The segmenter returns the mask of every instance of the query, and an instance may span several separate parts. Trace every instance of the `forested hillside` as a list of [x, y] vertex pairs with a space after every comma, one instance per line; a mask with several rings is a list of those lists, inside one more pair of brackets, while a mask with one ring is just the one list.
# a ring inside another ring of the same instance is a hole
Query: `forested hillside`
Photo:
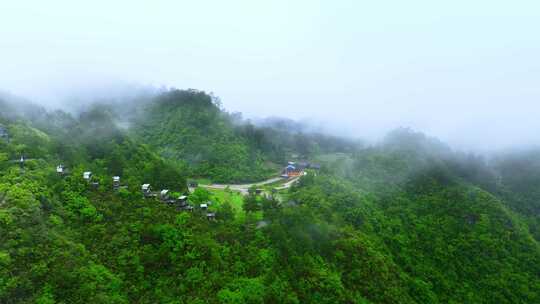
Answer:
[[304, 159], [320, 152], [341, 151], [355, 145], [351, 142], [322, 134], [306, 134], [299, 130], [289, 130], [275, 127], [274, 125], [257, 127], [234, 114], [230, 114], [222, 109], [219, 99], [200, 91], [192, 90], [183, 91], [173, 90], [141, 103], [131, 121], [132, 133], [146, 143], [156, 148], [162, 156], [182, 162], [193, 176], [207, 177], [217, 182], [243, 182], [263, 179], [275, 174], [291, 154]]
[[[395, 130], [378, 145], [362, 146], [353, 141], [288, 128], [278, 121], [254, 125], [224, 111], [215, 98], [200, 91], [172, 91], [129, 104], [93, 105], [78, 114], [46, 110], [24, 102], [0, 101], [0, 244], [0, 303], [536, 303], [540, 302], [540, 272], [539, 221], [540, 153], [535, 150], [487, 158], [456, 152], [439, 141], [406, 129]], [[322, 170], [309, 170], [291, 189], [259, 193], [253, 189], [244, 197], [229, 190], [210, 191], [199, 188], [189, 193], [185, 180], [202, 177], [218, 181], [255, 181], [276, 174], [280, 166], [292, 157], [322, 161]], [[156, 191], [169, 188], [175, 198], [185, 193], [193, 210], [182, 209], [156, 195], [143, 196], [141, 184], [150, 183]], [[113, 188], [113, 176], [121, 177], [120, 188]], [[92, 179], [84, 180], [83, 172], [92, 171]], [[56, 172], [58, 164], [64, 166], [65, 172]], [[206, 211], [199, 204], [212, 202]]]
[[214, 102], [211, 97], [202, 92], [190, 91], [176, 91], [157, 97], [155, 101], [143, 105], [140, 111], [140, 115], [135, 118], [133, 130], [144, 142], [156, 147], [160, 154], [167, 158], [179, 160], [186, 163], [194, 175], [210, 177], [217, 181], [238, 181], [262, 179], [274, 172], [270, 168], [265, 167], [262, 152], [249, 146], [248, 139], [235, 133], [233, 124]]

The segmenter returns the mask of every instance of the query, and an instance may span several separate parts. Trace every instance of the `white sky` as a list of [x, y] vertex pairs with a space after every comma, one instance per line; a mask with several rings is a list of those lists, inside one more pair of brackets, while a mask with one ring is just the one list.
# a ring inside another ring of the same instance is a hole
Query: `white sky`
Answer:
[[201, 89], [219, 95], [228, 110], [242, 112], [247, 116], [282, 116], [297, 119], [308, 118], [324, 122], [328, 128], [343, 131], [345, 135], [374, 138], [397, 126], [408, 126], [465, 149], [485, 149], [540, 144], [540, 5], [535, 1], [435, 1], [110, 1], [44, 1], [0, 0], [0, 89], [43, 102], [56, 103], [78, 93], [98, 92], [125, 83]]

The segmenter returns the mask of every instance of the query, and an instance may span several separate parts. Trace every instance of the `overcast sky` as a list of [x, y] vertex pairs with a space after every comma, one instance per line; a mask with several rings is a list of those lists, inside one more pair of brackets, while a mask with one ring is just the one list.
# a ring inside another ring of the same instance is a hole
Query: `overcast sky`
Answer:
[[56, 103], [80, 92], [97, 92], [126, 83], [200, 89], [218, 94], [227, 110], [243, 112], [247, 117], [282, 116], [297, 119], [308, 118], [324, 122], [327, 127], [355, 136], [376, 137], [395, 127], [408, 126], [467, 149], [487, 149], [540, 143], [540, 5], [533, 1], [433, 1], [133, 1], [39, 1], [1, 1], [0, 8], [0, 89], [41, 102]]

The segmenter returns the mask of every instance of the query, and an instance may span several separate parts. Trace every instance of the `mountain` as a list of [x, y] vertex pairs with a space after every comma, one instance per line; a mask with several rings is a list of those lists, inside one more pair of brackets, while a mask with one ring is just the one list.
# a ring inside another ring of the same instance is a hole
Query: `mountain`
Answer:
[[289, 157], [296, 155], [297, 158], [308, 158], [315, 153], [340, 151], [344, 149], [350, 149], [356, 145], [346, 140], [317, 133], [304, 133], [300, 130], [292, 130], [274, 127], [273, 125], [257, 126], [223, 110], [217, 97], [195, 90], [173, 90], [142, 103], [134, 112], [130, 122], [132, 134], [144, 142], [154, 147], [163, 157], [180, 161], [186, 166], [192, 176], [205, 177], [217, 182], [246, 182], [263, 179], [276, 174]]
[[133, 133], [143, 141], [154, 147], [164, 157], [181, 161], [191, 169], [192, 176], [208, 177], [219, 182], [234, 181], [236, 182], [263, 179], [275, 172], [264, 166], [264, 159], [261, 151], [250, 146], [249, 138], [236, 134], [234, 125], [227, 115], [220, 109], [211, 96], [199, 91], [174, 91], [158, 97], [153, 101], [143, 105], [134, 119], [133, 126]]
[[[485, 157], [457, 152], [434, 138], [405, 128], [392, 131], [380, 144], [368, 146], [349, 140], [312, 132], [289, 121], [274, 119], [254, 124], [224, 110], [217, 98], [197, 90], [173, 90], [127, 102], [88, 105], [80, 114], [49, 110], [9, 96], [0, 97], [0, 266], [0, 303], [536, 303], [540, 301], [540, 263], [538, 197], [540, 153], [536, 150]], [[321, 163], [322, 169], [309, 169], [290, 189], [277, 182], [251, 190], [245, 197], [229, 189], [187, 189], [187, 179], [205, 178], [218, 182], [253, 182], [278, 174], [281, 166], [291, 159]], [[143, 194], [141, 184], [151, 184], [153, 191]], [[191, 210], [178, 198], [185, 194]], [[91, 170], [92, 174], [87, 181], [82, 174]], [[113, 184], [113, 176], [120, 176], [119, 184]]]

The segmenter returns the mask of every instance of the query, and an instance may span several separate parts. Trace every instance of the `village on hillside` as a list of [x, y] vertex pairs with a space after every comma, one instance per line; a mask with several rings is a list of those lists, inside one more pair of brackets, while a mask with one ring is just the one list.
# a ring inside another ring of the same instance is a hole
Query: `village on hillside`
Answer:
[[[196, 180], [191, 180], [187, 182], [188, 193], [182, 193], [175, 197], [169, 189], [154, 190], [149, 183], [142, 184], [140, 190], [144, 198], [151, 199], [155, 199], [175, 208], [179, 211], [190, 211], [198, 210], [204, 214], [208, 220], [215, 220], [216, 214], [207, 210], [213, 203], [210, 201], [204, 202], [195, 206], [189, 202], [189, 195], [194, 192], [196, 188], [201, 187], [208, 189], [219, 189], [223, 190], [227, 189], [238, 192], [243, 195], [247, 195], [251, 188], [255, 188], [255, 193], [259, 195], [265, 192], [259, 187], [270, 184], [278, 186], [272, 188], [272, 192], [287, 189], [299, 180], [299, 178], [307, 174], [306, 170], [320, 170], [321, 166], [316, 164], [305, 161], [297, 162], [289, 161], [286, 166], [282, 169], [280, 175], [261, 182], [249, 184], [211, 185], [200, 185]], [[100, 185], [99, 179], [95, 177], [91, 171], [84, 171], [81, 178], [86, 182], [91, 189], [98, 189]], [[122, 185], [120, 176], [113, 176], [111, 185], [113, 190], [127, 189], [127, 185]], [[69, 171], [62, 163], [56, 167], [56, 173], [60, 176], [65, 176], [69, 174]], [[0, 138], [5, 139], [9, 138], [7, 130], [0, 125]], [[18, 161], [23, 170], [27, 160], [22, 154]]]

